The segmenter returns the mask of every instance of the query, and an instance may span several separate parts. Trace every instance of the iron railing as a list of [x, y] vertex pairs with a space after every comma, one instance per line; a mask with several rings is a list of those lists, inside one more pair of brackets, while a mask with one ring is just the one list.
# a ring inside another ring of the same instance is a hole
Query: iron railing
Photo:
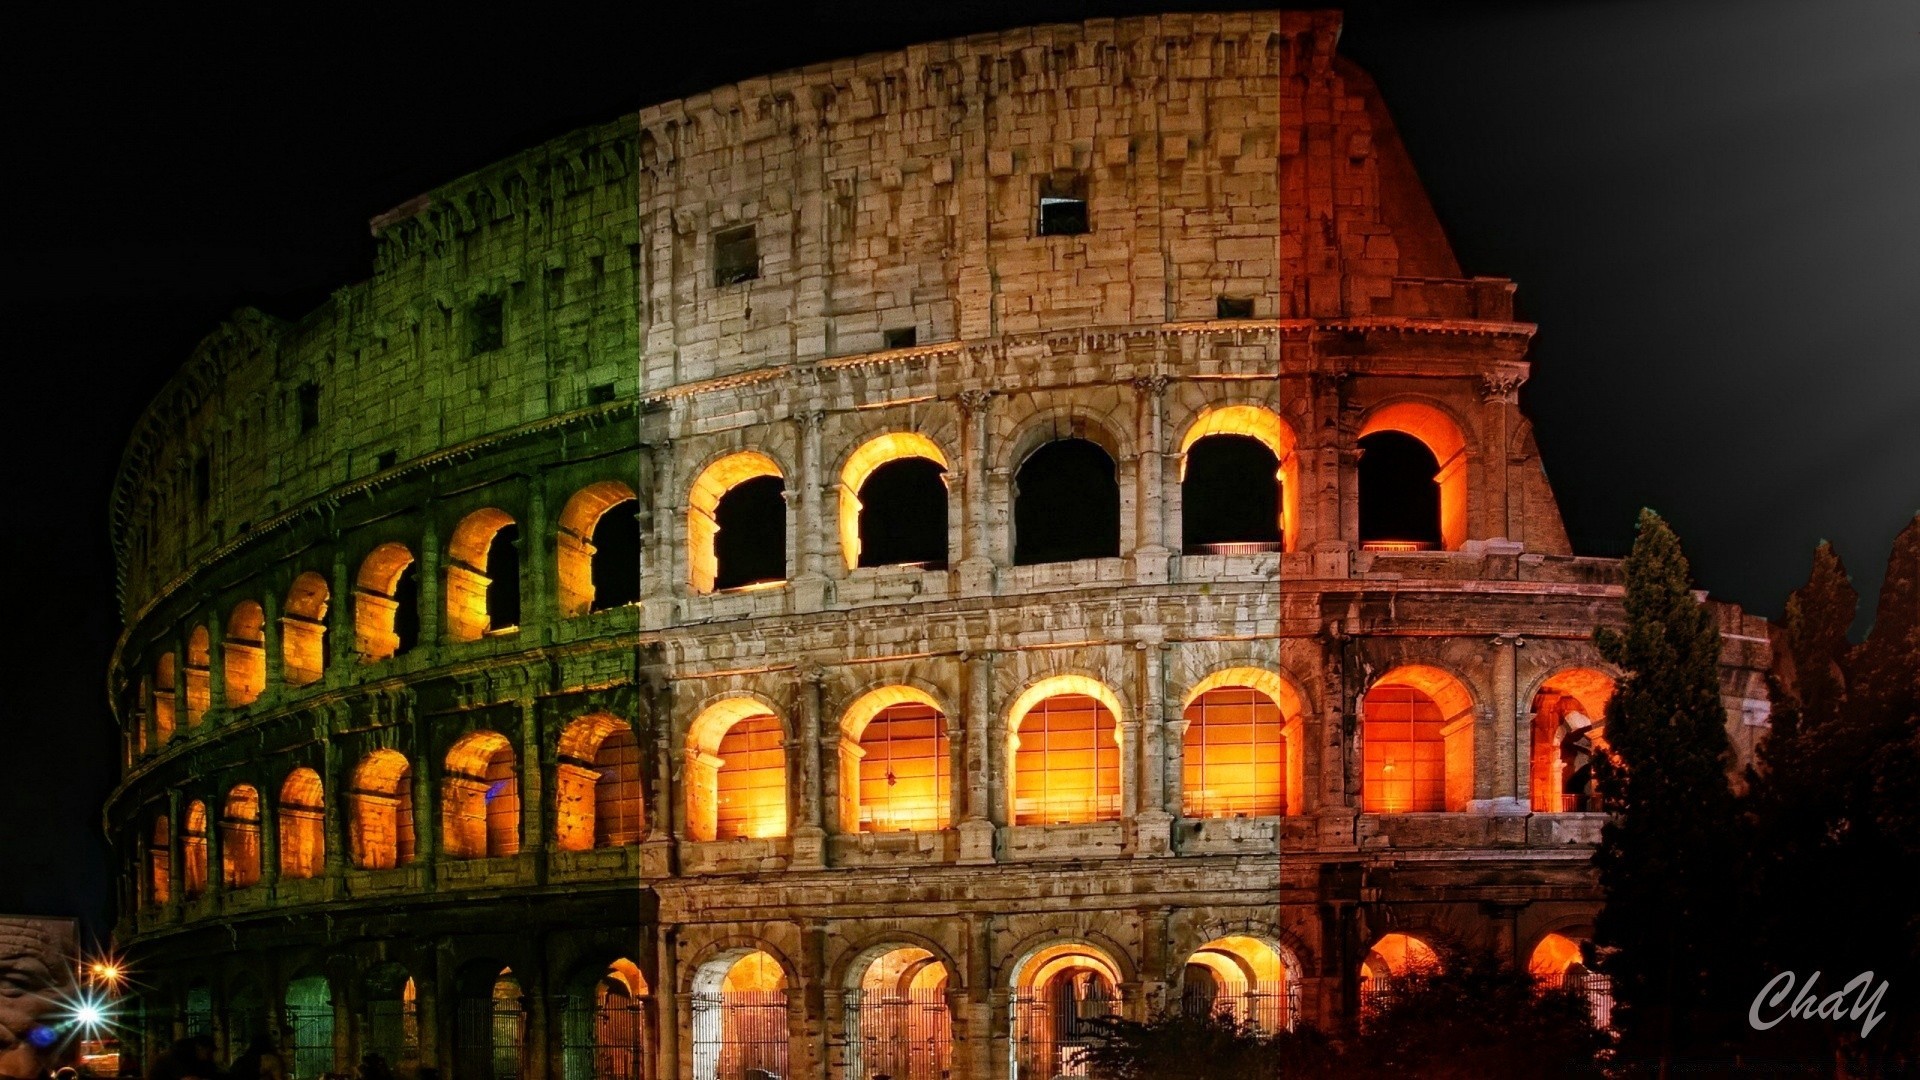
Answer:
[[694, 1080], [784, 1080], [788, 1077], [789, 1031], [787, 994], [784, 990], [739, 992], [697, 993], [692, 996], [693, 1044]]
[[1118, 1000], [1096, 996], [1067, 1001], [1023, 993], [1012, 1000], [1012, 1032], [1013, 1080], [1057, 1080], [1062, 1077], [1083, 1077], [1089, 1075], [1087, 1057], [1102, 1019], [1118, 1015]]
[[286, 1013], [291, 1080], [315, 1080], [334, 1071], [334, 1016], [331, 1006], [287, 1006]]
[[601, 1006], [571, 1006], [565, 1009], [562, 1018], [564, 1069], [565, 1080], [654, 1080], [656, 1074], [652, 1052], [651, 1001], [643, 998], [627, 1004], [612, 1004]]
[[951, 1075], [952, 1022], [944, 990], [917, 990], [902, 994], [871, 994], [855, 989], [845, 992], [845, 1028], [848, 1034], [849, 1077], [858, 1080], [943, 1080]]
[[521, 1074], [521, 1055], [525, 1023], [523, 1010], [515, 1003], [497, 1002], [491, 999], [460, 1001], [456, 1011], [455, 1052], [455, 1075], [462, 1080], [518, 1080]]

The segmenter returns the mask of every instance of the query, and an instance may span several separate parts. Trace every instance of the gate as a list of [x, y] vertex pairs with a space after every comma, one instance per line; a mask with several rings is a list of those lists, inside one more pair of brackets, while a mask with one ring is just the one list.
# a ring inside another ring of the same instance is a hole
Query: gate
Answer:
[[1081, 998], [1024, 993], [1012, 998], [1014, 1080], [1057, 1080], [1062, 1077], [1083, 1077], [1089, 1075], [1086, 1057], [1100, 1020], [1117, 1015], [1119, 1001], [1096, 994]]
[[573, 1005], [566, 1010], [563, 1021], [566, 1080], [653, 1080], [650, 998], [639, 998], [624, 1003], [612, 1002], [599, 1007]]
[[914, 990], [905, 995], [870, 995], [856, 988], [845, 994], [845, 1027], [849, 1034], [850, 1077], [854, 1080], [946, 1080], [951, 1070], [951, 1019], [944, 990]]
[[787, 1080], [789, 1037], [787, 996], [784, 990], [715, 993], [696, 993], [692, 1000], [694, 1028], [694, 1080]]
[[392, 1066], [417, 1063], [419, 1056], [417, 1009], [415, 1003], [400, 999], [374, 1000], [367, 1005], [367, 1032], [364, 1042], [365, 1052], [379, 1055]]
[[454, 1075], [461, 1080], [519, 1080], [521, 1073], [521, 1050], [524, 1026], [524, 1014], [517, 1003], [498, 1002], [490, 998], [461, 1001], [457, 1008]]
[[291, 1080], [314, 1080], [334, 1071], [334, 1018], [331, 1006], [287, 1006], [287, 1026], [290, 1038], [291, 1063]]

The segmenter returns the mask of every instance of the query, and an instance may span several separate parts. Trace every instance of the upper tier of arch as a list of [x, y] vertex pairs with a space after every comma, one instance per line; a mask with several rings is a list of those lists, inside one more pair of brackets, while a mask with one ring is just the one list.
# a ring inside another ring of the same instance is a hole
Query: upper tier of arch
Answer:
[[[375, 273], [292, 322], [243, 309], [203, 341], [142, 417], [124, 454], [111, 505], [123, 607], [130, 614], [168, 582], [265, 522], [529, 428], [629, 416], [637, 399], [762, 368], [1075, 330], [1234, 318], [1511, 323], [1510, 283], [1464, 278], [1370, 78], [1334, 54], [1340, 17], [1325, 11], [1147, 16], [975, 35], [745, 80], [571, 133], [434, 190], [374, 219]], [[1079, 200], [1084, 232], [1058, 230], [1042, 200]]]

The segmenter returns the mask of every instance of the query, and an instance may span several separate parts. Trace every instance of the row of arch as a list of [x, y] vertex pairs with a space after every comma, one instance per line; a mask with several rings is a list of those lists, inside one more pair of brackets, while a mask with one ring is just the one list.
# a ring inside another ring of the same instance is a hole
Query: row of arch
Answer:
[[[561, 512], [556, 535], [557, 600], [561, 617], [570, 618], [639, 602], [639, 503], [632, 489], [619, 481], [601, 481], [574, 493]], [[488, 506], [469, 514], [455, 527], [446, 549], [444, 596], [446, 636], [457, 643], [517, 631], [522, 615], [521, 541], [518, 523], [506, 512]], [[362, 664], [378, 663], [411, 650], [421, 639], [419, 561], [407, 544], [386, 541], [369, 552], [353, 574], [350, 607], [355, 653]], [[135, 753], [156, 750], [202, 723], [212, 702], [213, 639], [207, 625], [195, 625], [187, 637], [183, 664], [172, 650], [161, 653], [140, 680], [136, 710]], [[329, 615], [336, 603], [326, 576], [311, 570], [297, 574], [287, 591], [278, 624], [281, 677], [289, 687], [309, 686], [323, 678], [331, 660]], [[220, 651], [225, 705], [236, 709], [256, 702], [268, 687], [268, 631], [266, 610], [258, 600], [242, 599], [227, 612]]]

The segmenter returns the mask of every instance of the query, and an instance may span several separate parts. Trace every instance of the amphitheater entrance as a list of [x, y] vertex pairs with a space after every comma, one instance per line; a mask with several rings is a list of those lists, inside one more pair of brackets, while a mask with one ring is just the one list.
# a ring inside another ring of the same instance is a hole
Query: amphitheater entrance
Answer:
[[1441, 966], [1438, 952], [1424, 939], [1402, 933], [1389, 933], [1376, 942], [1363, 961], [1358, 974], [1360, 1002], [1363, 1010], [1376, 1007], [1385, 1001], [1386, 995], [1392, 992], [1393, 980], [1404, 975], [1437, 972]]
[[333, 997], [330, 984], [323, 974], [307, 974], [289, 981], [285, 995], [285, 1025], [288, 1036], [290, 1075], [297, 1080], [311, 1080], [333, 1072], [335, 1062]]
[[645, 977], [634, 962], [621, 957], [599, 971], [592, 981], [569, 995], [563, 1022], [565, 1080], [651, 1080], [656, 1074], [652, 1053], [652, 1001]]
[[526, 1021], [521, 985], [510, 968], [499, 968], [495, 974], [490, 965], [469, 969], [460, 984], [456, 1013], [454, 1076], [496, 1080], [517, 1080], [522, 1074], [522, 1058]]
[[1115, 963], [1096, 947], [1078, 943], [1067, 943], [1040, 949], [1019, 966], [1015, 975], [1012, 1008], [1012, 1080], [1050, 1080], [1087, 1075], [1087, 1057], [1100, 1020], [1118, 1015], [1120, 977]]
[[401, 965], [391, 962], [376, 966], [368, 974], [366, 980], [367, 999], [364, 1044], [365, 1052], [377, 1055], [396, 1068], [419, 1066], [420, 1053], [417, 990], [415, 982]]
[[848, 1076], [854, 1080], [942, 1080], [950, 1074], [952, 1051], [951, 1018], [947, 1001], [950, 974], [944, 964], [924, 947], [885, 947], [853, 967], [859, 982], [845, 991], [845, 1024], [848, 1048]]
[[248, 973], [243, 973], [228, 989], [226, 1034], [230, 1056], [238, 1056], [255, 1040], [270, 1040], [274, 1037], [269, 1021], [267, 999], [258, 980]]
[[1225, 1015], [1270, 1034], [1291, 1028], [1298, 1013], [1298, 985], [1289, 977], [1291, 966], [1278, 946], [1263, 938], [1247, 935], [1227, 935], [1204, 944], [1189, 957], [1183, 977], [1182, 1010], [1191, 1016]]
[[774, 957], [759, 950], [734, 950], [708, 961], [694, 974], [692, 1002], [693, 1080], [760, 1080], [787, 1077], [790, 1043], [786, 973]]
[[1567, 990], [1585, 996], [1596, 1026], [1604, 1029], [1610, 1026], [1612, 1002], [1610, 979], [1607, 975], [1590, 970], [1586, 964], [1581, 943], [1573, 938], [1560, 933], [1547, 933], [1529, 954], [1528, 971], [1543, 986]]

